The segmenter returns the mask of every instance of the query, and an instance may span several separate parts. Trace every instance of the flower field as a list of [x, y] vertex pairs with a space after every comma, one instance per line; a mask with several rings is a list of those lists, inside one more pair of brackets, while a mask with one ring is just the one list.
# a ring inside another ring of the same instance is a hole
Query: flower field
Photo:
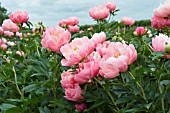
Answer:
[[114, 21], [114, 17], [119, 10], [114, 2], [107, 2], [93, 8], [89, 9], [89, 15], [97, 24], [91, 25], [80, 26], [78, 18], [74, 16], [61, 20], [56, 26], [50, 27], [45, 27], [41, 21], [34, 25], [30, 22], [28, 13], [20, 10], [14, 12], [9, 15], [9, 19], [4, 20], [0, 28], [0, 109], [0, 113], [77, 113], [81, 112], [86, 113], [170, 113], [170, 26], [170, 0], [167, 0], [153, 11], [153, 17], [148, 21], [136, 21], [129, 17], [124, 17], [118, 21]]

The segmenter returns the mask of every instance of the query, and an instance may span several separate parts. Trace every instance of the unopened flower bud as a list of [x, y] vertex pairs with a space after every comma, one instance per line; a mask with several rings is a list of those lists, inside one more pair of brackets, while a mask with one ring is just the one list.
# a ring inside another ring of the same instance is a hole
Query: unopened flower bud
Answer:
[[137, 32], [135, 30], [133, 33], [134, 36], [138, 36]]
[[170, 54], [170, 44], [165, 45], [165, 49], [164, 47], [166, 53]]

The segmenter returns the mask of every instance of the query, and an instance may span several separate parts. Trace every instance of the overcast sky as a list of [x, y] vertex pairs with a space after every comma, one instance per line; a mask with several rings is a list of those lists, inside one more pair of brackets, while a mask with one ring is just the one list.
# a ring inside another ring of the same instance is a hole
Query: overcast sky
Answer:
[[58, 25], [58, 23], [60, 20], [69, 18], [71, 16], [76, 16], [78, 17], [80, 21], [79, 25], [89, 24], [93, 24], [95, 23], [91, 17], [89, 15], [89, 9], [95, 6], [101, 5], [102, 4], [107, 1], [111, 1], [115, 3], [117, 7], [117, 9], [121, 9], [120, 10], [115, 17], [116, 18], [114, 19], [119, 21], [122, 17], [126, 16], [131, 17], [136, 20], [149, 19], [153, 16], [153, 12], [154, 8], [157, 8], [160, 4], [164, 2], [166, 0], [0, 0], [1, 4], [1, 6], [5, 7], [10, 13], [15, 11], [18, 10], [23, 10], [28, 12], [29, 14], [30, 21], [34, 24], [38, 22], [39, 21], [43, 21], [43, 24], [48, 27], [54, 26]]

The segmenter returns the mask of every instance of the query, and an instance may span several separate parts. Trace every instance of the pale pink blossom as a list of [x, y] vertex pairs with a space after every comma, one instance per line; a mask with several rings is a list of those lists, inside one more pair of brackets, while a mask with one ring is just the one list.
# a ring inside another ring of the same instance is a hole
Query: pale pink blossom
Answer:
[[93, 27], [90, 27], [86, 30], [93, 30]]
[[15, 12], [11, 14], [10, 13], [10, 18], [12, 21], [13, 22], [17, 24], [19, 24], [27, 22], [29, 18], [28, 15], [29, 14], [25, 11], [23, 11], [19, 10]]
[[79, 19], [76, 17], [69, 17], [68, 19], [64, 19], [59, 22], [59, 26], [62, 27], [63, 27], [63, 25], [67, 26], [71, 25], [72, 26], [77, 25], [79, 23]]
[[0, 34], [1, 36], [4, 32], [5, 31], [1, 28], [3, 27], [0, 27]]
[[21, 39], [22, 37], [22, 33], [16, 32], [16, 36], [20, 37]]
[[166, 1], [158, 7], [159, 8], [154, 9], [154, 15], [158, 17], [162, 17], [162, 18], [170, 16], [170, 0], [168, 0]]
[[93, 42], [89, 39], [87, 38], [89, 37], [84, 37], [80, 38], [76, 38], [73, 40], [72, 41], [72, 42], [63, 46], [62, 46], [60, 50], [62, 54], [62, 55], [66, 58], [61, 60], [61, 64], [64, 66], [70, 66], [76, 64], [78, 64], [80, 61], [81, 60], [86, 57], [92, 53], [95, 47]]
[[59, 22], [59, 26], [62, 27], [65, 25], [66, 26], [67, 26], [69, 22], [67, 21], [69, 20], [64, 19], [60, 21]]
[[124, 23], [126, 25], [132, 26], [135, 22], [136, 21], [129, 17], [123, 17], [120, 21]]
[[23, 51], [16, 51], [16, 55], [17, 54], [20, 56], [24, 56], [25, 55]]
[[110, 12], [114, 11], [116, 8], [116, 4], [112, 2], [107, 2], [102, 5], [106, 6], [109, 10]]
[[80, 29], [79, 33], [83, 33], [85, 31], [81, 30]]
[[10, 59], [7, 58], [6, 61], [8, 63], [10, 63]]
[[4, 50], [8, 49], [7, 48], [7, 45], [5, 44], [1, 44], [0, 47]]
[[97, 33], [93, 34], [92, 38], [91, 39], [94, 43], [96, 47], [98, 45], [96, 44], [103, 43], [106, 39], [106, 34], [103, 32], [99, 32], [101, 33]]
[[144, 27], [137, 27], [134, 32], [138, 35], [136, 36], [140, 36], [143, 35], [146, 31]]
[[85, 102], [77, 104], [76, 103], [75, 107], [79, 112], [83, 112], [86, 108], [87, 110], [87, 106]]
[[127, 71], [128, 67], [128, 65], [133, 63], [136, 59], [137, 57], [137, 53], [133, 45], [130, 44], [129, 46], [125, 44], [125, 42], [122, 43], [118, 42], [111, 42], [109, 45], [109, 46], [106, 51], [106, 53], [100, 61], [100, 72], [99, 70], [100, 75], [106, 78], [112, 78], [116, 77], [119, 73], [119, 72], [123, 72]]
[[75, 74], [74, 80], [78, 83], [81, 84], [83, 84], [87, 82], [91, 79], [95, 77], [99, 72], [99, 62], [92, 60], [93, 61], [89, 60], [85, 60], [84, 62], [80, 63], [79, 64], [78, 68]]
[[4, 44], [3, 43], [3, 40], [1, 38], [0, 40], [0, 45]]
[[81, 95], [83, 93], [81, 87], [79, 85], [75, 85], [74, 88], [71, 88], [65, 89], [65, 96], [64, 97], [69, 100], [72, 101], [76, 101], [76, 102], [85, 98]]
[[110, 13], [109, 9], [105, 6], [100, 6], [92, 8], [89, 10], [89, 14], [93, 19], [97, 20], [98, 19], [104, 19], [108, 17]]
[[2, 27], [4, 31], [8, 31], [15, 32], [19, 31], [20, 28], [14, 23], [9, 19], [7, 19], [3, 21]]
[[60, 52], [60, 49], [61, 47], [69, 42], [71, 38], [71, 35], [69, 31], [65, 30], [65, 29], [58, 26], [57, 27], [47, 28], [43, 34], [42, 43], [41, 41], [43, 48], [48, 48], [53, 51], [56, 52]]
[[92, 59], [99, 62], [100, 61], [102, 57], [98, 51], [93, 51], [88, 57], [88, 59]]
[[101, 57], [106, 54], [106, 51], [110, 43], [109, 41], [106, 41], [101, 44], [100, 43], [96, 46], [96, 50], [100, 55]]
[[61, 83], [63, 89], [74, 88], [74, 87], [77, 83], [74, 79], [74, 74], [73, 74], [69, 71], [65, 71], [67, 72], [63, 72], [61, 75], [61, 79], [60, 83]]
[[4, 31], [4, 35], [9, 36], [9, 37], [14, 36], [14, 33], [9, 31]]
[[78, 24], [79, 23], [79, 19], [76, 17], [69, 17], [68, 20], [68, 25], [72, 25], [73, 26]]
[[9, 46], [14, 46], [16, 44], [14, 42], [8, 41], [7, 44]]
[[74, 26], [70, 25], [68, 25], [68, 31], [73, 32], [78, 32], [79, 30], [79, 26], [75, 25]]
[[153, 51], [158, 52], [165, 52], [165, 50], [164, 49], [166, 44], [170, 44], [170, 38], [167, 37], [169, 36], [162, 34], [160, 34], [154, 38], [152, 38], [152, 45]]

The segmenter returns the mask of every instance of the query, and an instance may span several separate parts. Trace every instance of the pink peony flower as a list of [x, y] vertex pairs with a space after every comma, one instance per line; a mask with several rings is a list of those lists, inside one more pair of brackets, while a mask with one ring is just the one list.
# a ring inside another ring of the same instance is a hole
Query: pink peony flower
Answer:
[[83, 112], [86, 108], [87, 110], [87, 106], [85, 102], [82, 103], [74, 105], [76, 106], [75, 107], [79, 112]]
[[14, 23], [9, 19], [5, 19], [7, 20], [4, 20], [2, 26], [3, 30], [8, 31], [15, 32], [19, 31], [20, 28]]
[[62, 27], [64, 26], [62, 25], [69, 26], [69, 25], [72, 26], [77, 25], [79, 22], [78, 18], [76, 17], [69, 17], [71, 18], [61, 20], [59, 23], [59, 26]]
[[28, 13], [27, 12], [18, 10], [19, 11], [13, 12], [15, 13], [10, 14], [10, 18], [12, 21], [13, 22], [17, 24], [19, 24], [27, 22], [29, 18], [28, 15]]
[[170, 4], [170, 0], [168, 0], [166, 1], [157, 8], [154, 10], [154, 14], [155, 16], [163, 18], [166, 17], [170, 16], [170, 6], [169, 8]]
[[105, 77], [106, 78], [112, 78], [116, 77], [119, 73], [120, 72], [124, 72], [128, 69], [128, 65], [132, 63], [136, 60], [137, 56], [137, 53], [133, 45], [130, 44], [129, 46], [127, 45], [123, 42], [124, 43], [116, 42], [111, 42], [109, 45], [109, 46], [106, 51], [106, 53], [100, 61], [100, 68], [101, 68], [99, 72], [101, 76]]
[[137, 27], [134, 32], [138, 35], [137, 36], [143, 35], [146, 31], [144, 27]]
[[71, 35], [69, 31], [65, 30], [65, 29], [58, 26], [57, 27], [47, 28], [45, 32], [43, 32], [43, 34], [42, 43], [41, 41], [43, 48], [48, 48], [53, 51], [56, 52], [60, 52], [61, 45], [62, 46], [66, 44], [70, 41]]
[[1, 36], [4, 32], [5, 31], [1, 28], [3, 27], [0, 27], [0, 34]]
[[1, 45], [0, 46], [3, 50], [6, 50], [7, 49], [7, 45], [6, 44], [3, 44]]
[[154, 38], [152, 38], [152, 45], [153, 51], [158, 52], [165, 52], [165, 50], [164, 49], [166, 44], [170, 44], [170, 38], [167, 37], [169, 36], [162, 34], [160, 34]]
[[88, 59], [92, 59], [99, 62], [101, 59], [102, 58], [98, 51], [93, 51], [88, 57]]
[[14, 33], [9, 31], [4, 31], [4, 35], [9, 36], [9, 37], [14, 36]]
[[96, 77], [99, 71], [99, 62], [92, 60], [94, 61], [86, 60], [84, 62], [80, 63], [78, 68], [75, 74], [74, 80], [78, 83], [81, 84], [83, 84], [89, 81], [90, 79], [95, 77], [95, 75]]
[[92, 8], [89, 10], [89, 12], [90, 16], [94, 19], [96, 20], [97, 19], [103, 19], [107, 18], [110, 13], [109, 9], [105, 6], [100, 6]]
[[161, 29], [166, 27], [167, 25], [167, 19], [166, 19], [159, 17], [153, 16], [151, 19], [151, 23], [154, 28]]
[[121, 22], [122, 22], [126, 25], [132, 26], [135, 22], [136, 21], [131, 18], [127, 17], [123, 17], [121, 20]]
[[79, 85], [75, 85], [74, 88], [71, 88], [65, 89], [65, 96], [64, 97], [69, 100], [73, 101], [77, 101], [76, 102], [80, 100], [85, 99], [80, 95], [82, 94], [82, 90], [80, 86]]
[[74, 76], [71, 72], [67, 71], [68, 72], [63, 72], [61, 75], [61, 81], [60, 82], [63, 88], [63, 89], [74, 88], [75, 85], [77, 85], [77, 83], [74, 79]]
[[21, 39], [22, 37], [22, 33], [16, 32], [16, 36], [20, 37]]
[[78, 32], [79, 30], [79, 26], [75, 25], [74, 26], [70, 25], [68, 27], [68, 31], [73, 32]]
[[16, 51], [16, 55], [17, 54], [20, 56], [24, 56], [24, 52], [22, 51]]
[[1, 38], [0, 40], [0, 45], [4, 44], [3, 43], [3, 40]]
[[110, 12], [114, 11], [116, 8], [116, 4], [112, 2], [107, 2], [102, 5], [106, 6], [109, 10]]
[[16, 44], [13, 42], [8, 41], [8, 43], [7, 41], [8, 46], [14, 46]]
[[99, 43], [96, 47], [96, 51], [100, 54], [101, 57], [106, 54], [106, 51], [110, 43], [109, 41], [106, 41], [102, 44]]
[[79, 33], [83, 33], [85, 31], [81, 30], [80, 29]]
[[76, 17], [72, 17], [68, 18], [68, 24], [66, 25], [72, 25], [73, 26], [78, 24], [79, 22], [78, 18]]
[[89, 37], [85, 37], [81, 38], [76, 38], [73, 40], [72, 41], [72, 42], [63, 46], [62, 46], [60, 50], [63, 55], [66, 58], [61, 60], [61, 64], [64, 66], [70, 66], [76, 64], [78, 64], [80, 61], [81, 60], [86, 57], [92, 53], [95, 47], [93, 43], [90, 39], [87, 38]]
[[68, 20], [64, 19], [60, 21], [59, 24], [60, 27], [63, 27], [63, 25], [68, 25], [69, 21], [68, 23]]
[[91, 39], [94, 43], [96, 47], [98, 45], [96, 44], [103, 43], [106, 39], [106, 34], [103, 32], [99, 33], [95, 33], [92, 37]]
[[93, 30], [93, 27], [90, 27], [86, 30]]

